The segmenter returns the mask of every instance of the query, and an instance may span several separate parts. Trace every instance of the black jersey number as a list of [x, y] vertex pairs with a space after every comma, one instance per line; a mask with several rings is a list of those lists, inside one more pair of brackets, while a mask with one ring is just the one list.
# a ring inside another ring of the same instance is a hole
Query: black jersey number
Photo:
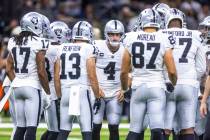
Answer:
[[184, 45], [186, 42], [186, 45], [182, 55], [180, 59], [179, 57], [179, 63], [188, 63], [188, 59], [186, 58], [188, 53], [189, 53], [189, 51], [192, 45], [192, 38], [180, 38], [179, 41], [179, 45]]
[[[15, 66], [14, 65], [15, 69], [15, 72], [18, 73], [28, 73], [28, 67], [27, 69], [30, 53], [30, 48], [28, 47], [22, 48], [21, 46], [18, 50], [17, 47], [14, 47], [12, 50], [12, 52], [14, 60]], [[17, 62], [17, 56], [24, 56], [24, 61], [21, 69], [18, 67]]]
[[[132, 55], [133, 53], [132, 58], [133, 66], [136, 68], [143, 68], [145, 66], [144, 53], [145, 49], [145, 45], [141, 42], [134, 42], [132, 45]], [[156, 67], [156, 65], [154, 64], [160, 49], [160, 43], [147, 43], [146, 48], [147, 51], [153, 51], [153, 52], [148, 64], [146, 64], [146, 69], [155, 69]]]
[[[79, 78], [81, 74], [80, 61], [80, 55], [77, 53], [72, 53], [69, 57], [69, 59], [67, 60], [74, 62], [72, 61], [76, 62], [72, 64], [72, 68], [76, 70], [72, 71], [68, 72], [68, 75], [70, 79], [77, 79]], [[60, 78], [63, 79], [67, 79], [67, 74], [65, 73], [66, 63], [66, 54], [62, 54], [60, 58], [61, 58], [61, 73]]]
[[115, 80], [115, 75], [114, 77], [115, 71], [115, 66], [116, 62], [109, 62], [109, 64], [104, 68], [104, 72], [105, 74], [109, 74], [107, 78], [107, 80]]
[[48, 80], [51, 81], [52, 79], [52, 77], [50, 71], [50, 64], [48, 58], [45, 57], [45, 61], [46, 71], [48, 76]]

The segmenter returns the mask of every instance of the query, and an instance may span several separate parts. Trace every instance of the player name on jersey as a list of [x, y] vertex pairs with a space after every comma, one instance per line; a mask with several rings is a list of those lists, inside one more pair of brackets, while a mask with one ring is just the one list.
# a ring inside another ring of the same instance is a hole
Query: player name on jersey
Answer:
[[82, 46], [64, 46], [62, 50], [63, 51], [80, 51], [81, 47]]
[[140, 34], [137, 36], [137, 40], [141, 40], [150, 41], [154, 41], [155, 39], [155, 35], [144, 34]]
[[184, 31], [163, 31], [163, 33], [172, 34], [170, 35], [177, 36], [187, 36], [192, 37], [192, 31], [186, 31], [188, 32]]

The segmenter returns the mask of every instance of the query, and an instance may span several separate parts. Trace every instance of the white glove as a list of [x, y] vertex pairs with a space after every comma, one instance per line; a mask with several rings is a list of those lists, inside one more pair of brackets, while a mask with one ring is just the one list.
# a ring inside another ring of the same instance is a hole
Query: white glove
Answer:
[[51, 96], [47, 94], [44, 94], [43, 101], [43, 107], [45, 110], [49, 108], [51, 104]]

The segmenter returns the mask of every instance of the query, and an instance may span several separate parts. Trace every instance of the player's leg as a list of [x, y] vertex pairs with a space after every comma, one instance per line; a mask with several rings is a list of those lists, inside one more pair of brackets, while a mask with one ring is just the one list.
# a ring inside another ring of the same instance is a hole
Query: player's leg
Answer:
[[140, 137], [140, 133], [143, 129], [143, 123], [145, 115], [146, 109], [146, 105], [147, 89], [145, 84], [142, 84], [142, 85], [135, 90], [134, 88], [133, 91], [134, 91], [131, 97], [130, 108], [130, 129], [127, 137], [126, 140], [138, 140]]
[[209, 140], [210, 138], [210, 113], [209, 115], [210, 111], [210, 99], [209, 96], [207, 101], [208, 107], [208, 114], [206, 118], [206, 122], [205, 131], [203, 138], [203, 140]]
[[107, 100], [106, 105], [106, 113], [108, 124], [110, 134], [109, 139], [110, 140], [119, 140], [119, 131], [118, 129], [119, 125], [122, 112], [122, 102], [119, 102], [117, 98], [117, 96], [113, 97]]
[[45, 115], [47, 119], [46, 120], [46, 121], [48, 125], [48, 134], [49, 132], [47, 140], [56, 140], [57, 138], [57, 136], [59, 132], [59, 114], [58, 109], [56, 104], [56, 100], [52, 100], [51, 102], [51, 106], [44, 112], [46, 112]]
[[17, 121], [17, 126], [14, 136], [14, 140], [23, 140], [24, 138], [24, 137], [26, 130], [26, 121], [25, 114], [24, 105], [25, 107], [24, 102], [24, 100], [22, 91], [20, 89], [22, 88], [15, 88], [14, 90], [15, 102], [16, 115], [15, 113], [16, 118], [18, 118]]
[[92, 131], [93, 117], [92, 106], [91, 102], [90, 91], [86, 89], [81, 88], [80, 94], [81, 92], [80, 99], [80, 111], [81, 113], [79, 117], [80, 126], [82, 134], [82, 136], [83, 140], [92, 140]]
[[103, 99], [101, 99], [101, 106], [98, 112], [96, 113], [98, 114], [93, 114], [93, 132], [92, 134], [93, 140], [100, 140], [100, 133], [102, 125], [103, 118], [104, 116], [105, 104], [105, 100]]
[[174, 93], [170, 93], [166, 92], [166, 101], [165, 116], [165, 123], [164, 127], [165, 131], [164, 129], [165, 133], [165, 140], [169, 140], [169, 137], [172, 131], [174, 120], [174, 119], [176, 108], [175, 98], [175, 94]]
[[62, 94], [60, 106], [60, 131], [57, 137], [57, 140], [67, 140], [69, 134], [72, 128], [73, 121], [74, 117], [70, 116], [69, 116], [68, 112], [69, 108], [69, 96], [70, 88], [63, 88], [62, 90]]
[[40, 90], [34, 89], [36, 88], [28, 87], [22, 87], [22, 88], [24, 91], [26, 100], [25, 101], [25, 106], [26, 122], [27, 122], [26, 124], [27, 128], [26, 129], [25, 140], [36, 140], [36, 133], [37, 127], [39, 123], [39, 121], [41, 114], [41, 94]]
[[196, 117], [195, 128], [194, 127], [195, 134], [198, 140], [203, 140], [203, 135], [205, 131], [206, 122], [206, 118], [202, 118], [200, 115], [200, 109], [199, 111], [200, 105], [200, 100], [198, 100], [197, 105], [196, 113]]
[[166, 99], [165, 92], [163, 88], [149, 88], [149, 97], [147, 103], [147, 111], [149, 118], [149, 125], [151, 129], [151, 140], [164, 140], [164, 125], [165, 107]]
[[[13, 138], [16, 128], [16, 123], [17, 125], [15, 114], [15, 101], [14, 94], [12, 93], [9, 98], [9, 109], [13, 124], [14, 125], [11, 137], [10, 139], [13, 140]], [[9, 86], [5, 86], [7, 87], [4, 87], [4, 93], [7, 93], [9, 89]]]
[[180, 122], [179, 123], [181, 131], [180, 132], [179, 139], [184, 140], [194, 140], [195, 136], [194, 135], [195, 119], [196, 113], [197, 100], [198, 92], [197, 88], [193, 87], [194, 86], [184, 85], [176, 85], [177, 91], [176, 89], [177, 99], [177, 110], [178, 114], [177, 114], [179, 118]]

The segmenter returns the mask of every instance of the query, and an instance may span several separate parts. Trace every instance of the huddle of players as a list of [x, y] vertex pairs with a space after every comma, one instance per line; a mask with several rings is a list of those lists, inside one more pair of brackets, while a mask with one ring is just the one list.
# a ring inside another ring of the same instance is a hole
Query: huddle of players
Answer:
[[[172, 130], [177, 132], [179, 140], [195, 140], [194, 131], [198, 99], [199, 81], [206, 71], [206, 48], [209, 38], [208, 28], [210, 21], [208, 17], [201, 23], [202, 27], [201, 32], [193, 30], [186, 29], [185, 15], [179, 10], [174, 8], [169, 8], [166, 4], [160, 3], [155, 5], [152, 9], [148, 8], [141, 12], [135, 25], [133, 31], [125, 34], [123, 24], [117, 20], [111, 20], [106, 23], [104, 31], [105, 36], [105, 40], [93, 40], [93, 34], [92, 27], [87, 21], [80, 21], [76, 23], [71, 31], [65, 23], [58, 21], [50, 23], [47, 17], [35, 12], [31, 12], [23, 16], [20, 23], [22, 32], [17, 36], [13, 37], [9, 40], [8, 47], [10, 53], [8, 57], [6, 69], [8, 77], [4, 83], [4, 89], [6, 93], [11, 85], [15, 93], [10, 96], [11, 112], [15, 122], [14, 135], [13, 140], [36, 140], [36, 131], [43, 107], [48, 129], [42, 136], [40, 140], [66, 140], [72, 129], [72, 126], [75, 119], [79, 122], [83, 140], [100, 140], [100, 132], [105, 110], [110, 134], [109, 140], [119, 140], [119, 133], [118, 129], [122, 110], [122, 101], [130, 96], [130, 130], [126, 139], [129, 140], [144, 140], [144, 132], [148, 124], [151, 130], [151, 140], [167, 140]], [[207, 115], [207, 110], [206, 103], [208, 96], [209, 87], [206, 86], [200, 109], [202, 115]], [[198, 131], [202, 130], [203, 135], [205, 125], [200, 123]], [[206, 121], [203, 119], [197, 119], [200, 121]], [[208, 137], [208, 131], [204, 134]], [[207, 84], [209, 81], [209, 77], [207, 77]]]

